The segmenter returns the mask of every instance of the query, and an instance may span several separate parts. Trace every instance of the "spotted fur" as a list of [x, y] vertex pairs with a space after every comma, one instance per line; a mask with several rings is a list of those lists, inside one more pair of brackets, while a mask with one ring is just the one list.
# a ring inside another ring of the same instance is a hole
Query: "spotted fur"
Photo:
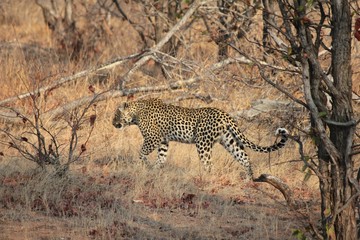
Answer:
[[218, 142], [240, 163], [245, 167], [248, 179], [253, 179], [253, 173], [248, 156], [244, 150], [244, 147], [248, 147], [256, 151], [265, 153], [274, 151], [284, 146], [288, 138], [288, 133], [286, 129], [280, 128], [276, 130], [276, 135], [280, 136], [281, 140], [273, 145], [266, 147], [258, 146], [247, 139], [245, 135], [240, 131], [232, 117], [228, 114], [216, 108], [197, 108], [199, 109], [187, 108], [166, 104], [158, 99], [150, 99], [124, 103], [116, 110], [112, 124], [117, 128], [121, 128], [128, 125], [137, 125], [139, 128], [144, 138], [144, 142], [140, 151], [140, 159], [147, 163], [147, 156], [157, 148], [158, 152], [158, 157], [156, 162], [156, 166], [162, 166], [166, 160], [169, 143], [169, 141], [174, 141], [195, 144], [201, 161], [207, 170], [211, 170], [211, 151], [214, 144]]

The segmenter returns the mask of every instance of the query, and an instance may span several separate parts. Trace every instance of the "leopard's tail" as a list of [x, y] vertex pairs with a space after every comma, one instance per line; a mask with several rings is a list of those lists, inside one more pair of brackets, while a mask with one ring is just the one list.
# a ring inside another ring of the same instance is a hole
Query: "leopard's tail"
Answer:
[[283, 147], [288, 139], [288, 135], [289, 135], [288, 131], [284, 128], [278, 128], [275, 133], [276, 136], [280, 136], [281, 137], [280, 141], [279, 141], [272, 145], [267, 147], [259, 146], [255, 144], [246, 138], [246, 136], [242, 133], [240, 131], [236, 125], [232, 124], [228, 126], [228, 128], [232, 134], [237, 140], [239, 143], [239, 145], [244, 145], [242, 146], [248, 147], [255, 151], [260, 152], [266, 153], [270, 152], [275, 151]]

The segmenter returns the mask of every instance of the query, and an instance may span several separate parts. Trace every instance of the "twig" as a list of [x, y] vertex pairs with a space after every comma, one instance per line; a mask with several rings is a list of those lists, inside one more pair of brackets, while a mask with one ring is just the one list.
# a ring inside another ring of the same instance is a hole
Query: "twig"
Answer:
[[299, 152], [301, 160], [302, 160], [306, 167], [310, 168], [320, 179], [322, 176], [315, 163], [310, 157], [309, 162], [305, 156], [304, 151], [303, 144], [299, 137], [297, 136], [290, 136], [288, 137], [298, 143], [299, 147]]
[[266, 66], [270, 64], [264, 64], [261, 62], [249, 56], [232, 44], [229, 44], [233, 49], [242, 55], [249, 61], [257, 66], [259, 70], [261, 76], [264, 80], [284, 94], [295, 102], [303, 106], [308, 109], [309, 109], [308, 105], [299, 99], [295, 98], [294, 96], [281, 86], [271, 80], [267, 77], [265, 76], [263, 66]]

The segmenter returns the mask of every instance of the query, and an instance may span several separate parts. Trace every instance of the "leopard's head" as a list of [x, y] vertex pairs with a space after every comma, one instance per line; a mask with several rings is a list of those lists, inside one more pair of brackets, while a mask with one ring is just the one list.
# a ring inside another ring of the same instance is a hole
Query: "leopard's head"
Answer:
[[114, 117], [112, 123], [115, 128], [121, 128], [130, 125], [136, 124], [136, 117], [135, 119], [136, 113], [136, 106], [132, 103], [128, 103], [126, 102], [121, 105], [116, 109]]

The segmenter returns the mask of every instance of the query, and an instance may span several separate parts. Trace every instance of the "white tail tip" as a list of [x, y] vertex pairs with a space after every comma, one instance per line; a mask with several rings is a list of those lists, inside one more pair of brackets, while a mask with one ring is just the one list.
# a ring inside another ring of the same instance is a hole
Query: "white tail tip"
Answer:
[[281, 135], [288, 135], [289, 134], [288, 130], [287, 130], [284, 128], [279, 128], [275, 131], [275, 135], [278, 135], [276, 136]]

